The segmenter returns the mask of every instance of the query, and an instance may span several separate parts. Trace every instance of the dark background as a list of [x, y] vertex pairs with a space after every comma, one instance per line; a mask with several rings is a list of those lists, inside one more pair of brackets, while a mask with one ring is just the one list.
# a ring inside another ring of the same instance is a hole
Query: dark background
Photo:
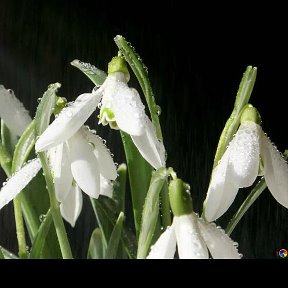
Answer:
[[[14, 90], [17, 97], [23, 101], [31, 116], [35, 113], [37, 100], [47, 88], [49, 83], [58, 82], [62, 83], [60, 94], [70, 100], [74, 100], [79, 94], [90, 90], [94, 87], [86, 77], [69, 64], [75, 58], [91, 63], [104, 70], [111, 58], [117, 54], [117, 49], [112, 38], [119, 33], [132, 43], [149, 69], [149, 74], [157, 102], [162, 108], [160, 119], [168, 156], [167, 165], [172, 166], [185, 181], [189, 182], [196, 212], [201, 212], [201, 207], [207, 190], [215, 151], [219, 136], [231, 112], [240, 80], [247, 65], [258, 66], [258, 77], [250, 102], [259, 109], [263, 122], [263, 129], [275, 143], [281, 152], [288, 147], [286, 139], [287, 75], [287, 45], [285, 44], [287, 21], [282, 13], [283, 8], [279, 6], [258, 6], [255, 10], [249, 5], [235, 3], [231, 7], [217, 2], [215, 7], [205, 2], [201, 8], [195, 5], [191, 7], [179, 1], [123, 1], [123, 3], [106, 1], [28, 1], [0, 0], [0, 83]], [[246, 214], [233, 233], [232, 238], [239, 243], [239, 249], [245, 258], [276, 258], [275, 249], [288, 248], [288, 211], [277, 203], [267, 189], [254, 205]], [[86, 257], [87, 243], [95, 224], [90, 206], [86, 198], [85, 206], [74, 230], [67, 227], [74, 253], [78, 257]], [[16, 240], [12, 204], [0, 211], [0, 244], [16, 252]], [[99, 126], [98, 133], [107, 139], [107, 143], [115, 155], [115, 161], [119, 163], [124, 160], [121, 144], [118, 133]], [[228, 221], [249, 191], [241, 189], [233, 206], [217, 223], [225, 227]], [[132, 79], [131, 85], [137, 86], [136, 81]], [[92, 118], [89, 123], [96, 126]]]

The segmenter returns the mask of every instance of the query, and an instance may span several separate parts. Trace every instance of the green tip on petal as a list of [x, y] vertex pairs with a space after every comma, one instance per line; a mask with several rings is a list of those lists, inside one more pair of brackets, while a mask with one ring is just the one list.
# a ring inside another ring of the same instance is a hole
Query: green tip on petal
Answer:
[[188, 185], [184, 183], [181, 179], [178, 178], [171, 181], [169, 185], [169, 192], [170, 204], [174, 215], [177, 216], [185, 215], [190, 214], [193, 212], [192, 201]]
[[241, 124], [245, 122], [250, 121], [256, 123], [256, 124], [261, 125], [262, 123], [261, 117], [257, 109], [250, 104], [249, 103], [242, 113], [241, 118], [240, 120]]
[[67, 103], [67, 99], [63, 97], [57, 97], [56, 103], [54, 108], [53, 113], [56, 115], [58, 115], [61, 111], [66, 105]]
[[111, 75], [118, 72], [122, 72], [125, 76], [128, 83], [130, 76], [127, 66], [126, 62], [123, 57], [117, 56], [115, 58], [114, 56], [110, 62], [109, 61], [108, 68], [108, 74]]

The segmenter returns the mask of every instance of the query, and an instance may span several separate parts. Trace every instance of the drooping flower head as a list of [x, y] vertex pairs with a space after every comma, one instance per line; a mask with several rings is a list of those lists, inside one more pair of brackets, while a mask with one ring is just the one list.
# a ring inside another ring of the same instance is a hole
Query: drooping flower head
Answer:
[[[239, 188], [251, 186], [254, 182], [260, 171], [264, 175], [268, 188], [275, 199], [284, 207], [288, 208], [288, 167], [287, 163], [280, 153], [263, 131], [260, 125], [261, 121], [259, 113], [252, 105], [248, 105], [242, 114], [239, 128], [222, 157], [220, 161], [213, 171], [204, 206], [204, 218], [209, 221], [214, 221], [225, 213], [233, 202], [238, 192]], [[264, 166], [263, 170], [260, 166]]]
[[208, 223], [193, 212], [189, 191], [186, 191], [186, 187], [181, 179], [176, 179], [171, 181], [169, 188], [169, 192], [170, 202], [174, 217], [172, 225], [163, 233], [152, 247], [147, 259], [172, 259], [174, 258], [177, 246], [179, 258], [184, 259], [205, 259], [209, 258], [208, 250], [213, 258], [225, 258], [238, 259], [242, 257], [238, 252], [237, 247], [238, 245], [230, 239], [228, 235], [214, 223]]

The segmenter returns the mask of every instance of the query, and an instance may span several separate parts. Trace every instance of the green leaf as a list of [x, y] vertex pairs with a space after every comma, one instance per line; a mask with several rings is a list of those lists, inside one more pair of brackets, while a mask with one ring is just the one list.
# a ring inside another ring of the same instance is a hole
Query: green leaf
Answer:
[[139, 259], [146, 258], [148, 252], [150, 247], [152, 238], [154, 233], [159, 213], [159, 195], [162, 188], [167, 178], [168, 174], [166, 168], [161, 168], [154, 172], [151, 181], [150, 185], [145, 202], [143, 212], [141, 228], [139, 238], [138, 245], [137, 258]]
[[103, 238], [101, 230], [98, 228], [96, 228], [92, 233], [89, 244], [87, 259], [103, 259]]
[[43, 257], [43, 249], [45, 246], [45, 244], [47, 237], [52, 221], [52, 216], [50, 210], [49, 210], [46, 215], [43, 222], [42, 222], [34, 240], [30, 254], [30, 258], [32, 259], [36, 259], [45, 258], [45, 253]]
[[1, 257], [0, 255], [0, 259], [20, 259], [17, 256], [12, 253], [1, 246], [0, 247], [0, 254], [5, 258], [1, 258]]
[[105, 80], [107, 76], [107, 74], [103, 71], [88, 63], [83, 62], [77, 59], [74, 59], [70, 64], [75, 67], [77, 68], [81, 71], [98, 87], [102, 85]]
[[135, 227], [137, 237], [138, 237], [141, 223], [142, 213], [143, 207], [149, 186], [150, 181], [152, 174], [152, 168], [143, 158], [127, 133], [121, 131], [121, 135], [126, 157], [128, 169], [132, 200], [134, 217]]
[[15, 145], [17, 141], [17, 135], [14, 135], [10, 130], [5, 124], [2, 118], [1, 121], [1, 138], [2, 144], [6, 149], [10, 156], [12, 156], [14, 151]]
[[35, 142], [35, 134], [34, 130], [35, 126], [35, 121], [33, 120], [24, 132], [17, 143], [15, 149], [12, 162], [12, 173], [14, 173], [19, 169], [21, 168], [23, 164], [27, 161], [30, 154], [34, 146]]
[[118, 249], [123, 227], [124, 216], [124, 212], [120, 212], [119, 216], [112, 232], [110, 238], [107, 248], [105, 258], [108, 259], [115, 259], [117, 254]]
[[[114, 200], [104, 196], [100, 195], [98, 199], [90, 198], [95, 215], [100, 229], [102, 233], [102, 239], [104, 248], [106, 249], [114, 227], [117, 221], [119, 211], [117, 211], [117, 205]], [[124, 222], [123, 229], [121, 239], [125, 250], [129, 258], [136, 259], [136, 241], [135, 236], [132, 232], [129, 227], [127, 227]]]
[[40, 136], [48, 126], [50, 122], [50, 117], [55, 106], [56, 100], [56, 94], [57, 90], [61, 87], [61, 83], [56, 83], [48, 85], [48, 89], [44, 94], [39, 105], [38, 105], [35, 117], [35, 131], [37, 136]]
[[162, 140], [162, 134], [160, 125], [158, 115], [159, 106], [155, 104], [155, 99], [150, 83], [148, 75], [148, 70], [135, 50], [126, 40], [123, 36], [117, 35], [114, 40], [119, 49], [130, 66], [137, 78], [140, 84], [142, 90], [145, 96], [151, 116], [152, 121], [156, 129], [156, 133], [159, 140]]
[[5, 147], [5, 145], [4, 147], [0, 141], [0, 162], [1, 166], [5, 172], [7, 176], [11, 176], [11, 171], [12, 159], [10, 155]]
[[127, 167], [125, 163], [121, 163], [123, 164], [120, 164], [117, 170], [118, 177], [117, 178], [114, 182], [113, 185], [113, 198], [117, 204], [118, 211], [125, 211], [125, 201], [126, 185], [127, 171]]
[[213, 169], [215, 168], [222, 157], [226, 149], [233, 137], [237, 130], [240, 123], [240, 119], [242, 111], [248, 103], [256, 80], [257, 71], [257, 67], [248, 66], [242, 78], [237, 94], [235, 101], [234, 108], [231, 115], [227, 121], [220, 137], [215, 156], [214, 160]]

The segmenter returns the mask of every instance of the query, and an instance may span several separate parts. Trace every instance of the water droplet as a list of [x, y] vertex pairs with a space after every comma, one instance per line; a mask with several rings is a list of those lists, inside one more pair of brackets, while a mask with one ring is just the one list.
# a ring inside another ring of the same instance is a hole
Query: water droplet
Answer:
[[160, 106], [158, 105], [156, 105], [156, 112], [158, 116], [160, 116], [162, 111]]
[[39, 217], [39, 221], [42, 223], [46, 218], [46, 215], [45, 214], [41, 214]]
[[37, 99], [37, 102], [40, 103], [42, 99], [41, 97]]
[[233, 246], [236, 248], [238, 248], [239, 244], [237, 242], [233, 242]]

